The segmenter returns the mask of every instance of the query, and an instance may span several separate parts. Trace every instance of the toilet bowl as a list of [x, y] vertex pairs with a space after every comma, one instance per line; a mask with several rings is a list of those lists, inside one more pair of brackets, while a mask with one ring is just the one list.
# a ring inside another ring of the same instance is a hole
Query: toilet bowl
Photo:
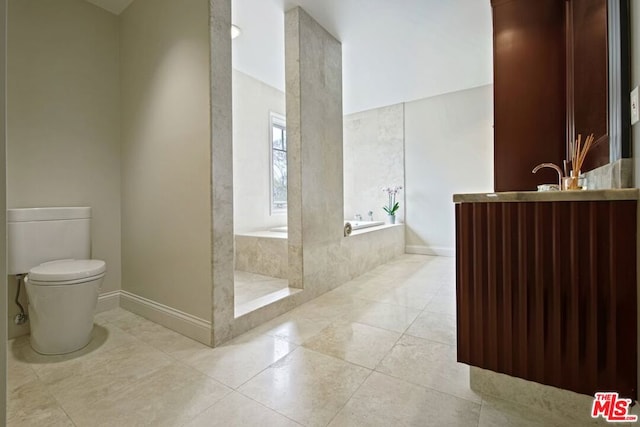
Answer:
[[29, 316], [31, 324], [31, 347], [40, 354], [61, 354], [68, 353], [81, 349], [89, 343], [93, 326], [93, 318], [102, 281], [105, 274], [106, 266], [104, 261], [96, 260], [61, 260], [44, 263], [31, 269], [25, 279], [25, 285], [29, 301]]
[[105, 261], [91, 259], [91, 207], [44, 207], [7, 209], [8, 274], [18, 276], [18, 287], [23, 277], [29, 302], [28, 317], [24, 315], [23, 307], [19, 306], [21, 312], [16, 318], [16, 322], [28, 320], [30, 324], [30, 342], [33, 349], [40, 353], [49, 355], [69, 353], [81, 349], [89, 343], [93, 326], [93, 318], [101, 284], [106, 272]]

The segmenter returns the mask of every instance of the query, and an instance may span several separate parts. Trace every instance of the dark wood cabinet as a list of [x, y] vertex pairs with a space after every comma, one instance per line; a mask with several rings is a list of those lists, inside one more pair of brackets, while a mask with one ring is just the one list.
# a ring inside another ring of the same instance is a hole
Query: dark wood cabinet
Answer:
[[538, 183], [545, 182], [552, 183], [558, 180], [555, 172], [551, 170], [542, 170], [534, 176], [531, 171], [535, 165], [544, 162], [561, 162], [564, 157], [566, 104], [565, 61], [564, 1], [552, 0], [493, 0], [494, 76], [494, 191], [535, 190]]
[[494, 191], [511, 191], [534, 190], [538, 184], [558, 182], [554, 170], [542, 170], [535, 175], [531, 174], [532, 168], [539, 163], [551, 162], [561, 166], [563, 160], [569, 158], [567, 145], [582, 133], [583, 140], [592, 132], [596, 139], [596, 144], [583, 165], [584, 172], [630, 155], [630, 142], [628, 105], [628, 0], [492, 0], [494, 53]]
[[605, 201], [511, 202], [456, 203], [457, 335], [458, 362], [593, 396], [596, 391], [617, 391], [624, 397], [637, 399], [637, 281], [636, 276], [637, 200]]

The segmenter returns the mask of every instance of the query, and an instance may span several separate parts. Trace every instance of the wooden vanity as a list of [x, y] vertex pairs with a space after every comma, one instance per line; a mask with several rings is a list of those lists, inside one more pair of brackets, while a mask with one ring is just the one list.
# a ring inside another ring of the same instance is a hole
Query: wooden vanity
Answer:
[[459, 362], [592, 396], [597, 391], [618, 391], [622, 397], [637, 399], [637, 255], [638, 189], [547, 192], [512, 192], [488, 194], [462, 194], [454, 196], [456, 219], [457, 319], [457, 354]]

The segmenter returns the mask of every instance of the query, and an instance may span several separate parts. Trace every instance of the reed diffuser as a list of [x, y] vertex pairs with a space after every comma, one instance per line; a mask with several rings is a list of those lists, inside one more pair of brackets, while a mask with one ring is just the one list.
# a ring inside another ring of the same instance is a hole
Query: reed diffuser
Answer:
[[577, 140], [570, 146], [571, 162], [571, 166], [572, 168], [570, 176], [565, 178], [565, 189], [570, 190], [578, 190], [582, 188], [578, 186], [578, 182], [582, 166], [587, 155], [594, 142], [594, 134], [590, 134], [585, 140], [583, 145], [582, 141], [582, 137], [580, 133]]

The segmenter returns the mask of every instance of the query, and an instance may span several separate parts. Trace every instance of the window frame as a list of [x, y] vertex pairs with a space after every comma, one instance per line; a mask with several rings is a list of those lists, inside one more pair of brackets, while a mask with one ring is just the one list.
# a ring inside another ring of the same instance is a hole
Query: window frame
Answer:
[[[279, 151], [284, 151], [288, 158], [288, 145], [286, 141], [286, 118], [282, 114], [271, 112], [269, 114], [269, 200], [270, 216], [287, 214], [287, 206], [286, 202], [284, 208], [275, 207], [273, 194], [274, 186], [273, 178], [274, 166], [274, 158], [273, 154], [275, 149], [273, 145], [274, 127], [279, 127], [285, 132], [285, 149]], [[287, 177], [288, 175], [288, 169], [287, 171]]]

